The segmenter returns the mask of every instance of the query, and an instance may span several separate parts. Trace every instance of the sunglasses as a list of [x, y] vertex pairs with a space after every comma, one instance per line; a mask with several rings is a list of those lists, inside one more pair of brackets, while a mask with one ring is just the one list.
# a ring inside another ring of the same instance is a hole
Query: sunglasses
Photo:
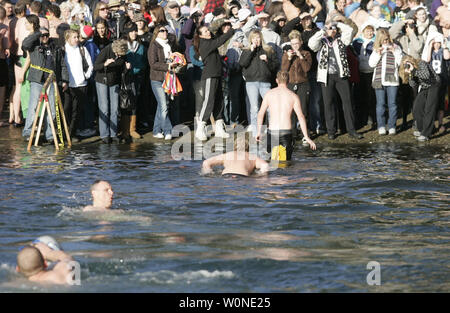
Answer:
[[98, 10], [100, 11], [109, 10], [107, 9], [109, 8], [105, 7]]
[[41, 38], [44, 37], [49, 37], [49, 34], [41, 34], [40, 36]]
[[169, 32], [165, 29], [161, 29], [160, 28], [159, 33], [164, 33], [165, 31], [165, 33]]

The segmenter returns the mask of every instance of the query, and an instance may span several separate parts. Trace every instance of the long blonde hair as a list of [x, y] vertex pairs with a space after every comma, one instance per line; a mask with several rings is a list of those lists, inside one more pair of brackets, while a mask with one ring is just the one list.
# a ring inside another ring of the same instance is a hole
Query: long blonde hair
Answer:
[[374, 43], [373, 49], [376, 50], [383, 46], [383, 41], [386, 39], [388, 39], [390, 44], [392, 45], [393, 43], [393, 41], [387, 29], [382, 28], [377, 31]]
[[249, 43], [248, 47], [245, 48], [249, 50], [253, 39], [255, 36], [259, 36], [261, 41], [261, 45], [263, 49], [267, 54], [271, 54], [275, 52], [272, 50], [274, 49], [265, 43], [262, 33], [259, 29], [255, 29], [251, 31], [248, 37], [248, 43]]

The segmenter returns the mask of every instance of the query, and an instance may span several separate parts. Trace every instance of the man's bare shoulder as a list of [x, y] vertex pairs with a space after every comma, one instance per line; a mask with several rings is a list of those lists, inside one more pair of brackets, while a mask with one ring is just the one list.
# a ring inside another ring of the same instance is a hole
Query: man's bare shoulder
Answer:
[[274, 97], [279, 97], [277, 96], [283, 95], [296, 96], [296, 94], [292, 91], [286, 87], [279, 87], [281, 86], [274, 88], [270, 90], [266, 93], [266, 95], [270, 95], [269, 94]]

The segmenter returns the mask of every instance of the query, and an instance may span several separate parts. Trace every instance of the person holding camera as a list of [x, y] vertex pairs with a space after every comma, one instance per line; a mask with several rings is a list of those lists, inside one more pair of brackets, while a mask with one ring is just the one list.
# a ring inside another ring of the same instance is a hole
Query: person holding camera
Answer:
[[263, 36], [261, 30], [253, 29], [248, 36], [249, 45], [243, 49], [239, 62], [242, 68], [242, 72], [245, 80], [246, 81], [245, 86], [249, 102], [249, 106], [247, 112], [249, 126], [248, 130], [252, 132], [255, 138], [257, 134], [257, 117], [261, 102], [265, 95], [271, 88], [272, 79], [275, 74], [279, 66], [279, 62], [275, 51], [264, 42]]
[[119, 94], [121, 75], [125, 68], [130, 69], [131, 65], [125, 61], [125, 56], [128, 50], [128, 45], [126, 40], [118, 39], [103, 49], [98, 56], [94, 64], [96, 86], [99, 110], [99, 129], [101, 138], [104, 143], [109, 144], [113, 142], [118, 143], [119, 139], [117, 138], [118, 124]]
[[[22, 134], [23, 137], [28, 138], [31, 134], [32, 127], [38, 105], [38, 101], [45, 83], [49, 75], [48, 70], [54, 71], [56, 80], [63, 82], [63, 90], [68, 89], [69, 76], [65, 62], [55, 45], [49, 41], [49, 32], [47, 28], [39, 28], [39, 18], [35, 15], [30, 15], [26, 17], [27, 22], [26, 27], [32, 33], [22, 41], [22, 49], [30, 54], [30, 66], [29, 73], [27, 78], [30, 82], [30, 88], [29, 107], [25, 125]], [[53, 141], [53, 136], [51, 126], [51, 120], [55, 118], [55, 105], [56, 101], [55, 96], [54, 84], [50, 84], [46, 91], [50, 105], [51, 115], [47, 115], [45, 127], [45, 137], [47, 141]]]
[[[377, 103], [376, 110], [378, 131], [380, 135], [386, 135], [388, 129], [389, 135], [396, 135], [397, 107], [397, 103], [396, 99], [399, 83], [398, 69], [401, 62], [403, 53], [400, 47], [395, 44], [386, 29], [380, 28], [377, 32], [373, 47], [373, 51], [369, 59], [369, 64], [374, 70], [372, 81], [372, 86], [375, 90]], [[386, 127], [385, 115], [386, 95], [389, 115], [387, 123], [387, 130]]]
[[441, 82], [439, 90], [438, 107], [437, 111], [438, 111], [437, 117], [438, 119], [438, 131], [441, 133], [445, 132], [445, 126], [443, 125], [443, 121], [445, 109], [445, 97], [447, 93], [449, 79], [448, 66], [449, 66], [450, 54], [447, 41], [441, 33], [431, 33], [427, 41], [428, 41], [423, 52], [422, 56], [422, 60], [426, 61], [432, 66], [434, 70], [440, 77]]
[[310, 86], [308, 80], [308, 73], [311, 68], [312, 62], [312, 58], [310, 52], [302, 49], [303, 43], [300, 32], [294, 29], [289, 35], [290, 42], [290, 46], [286, 52], [282, 55], [281, 71], [285, 71], [289, 73], [289, 82], [286, 86], [299, 97], [302, 110], [306, 120], [308, 121], [308, 110]]
[[[353, 29], [351, 26], [341, 22], [333, 22], [327, 24], [324, 29], [317, 32], [309, 39], [308, 45], [314, 52], [318, 52], [318, 58], [319, 62], [317, 74], [317, 81], [321, 83], [324, 105], [324, 109], [328, 138], [332, 140], [336, 139], [336, 111], [334, 98], [336, 91], [339, 95], [342, 103], [345, 121], [346, 129], [350, 137], [360, 140], [363, 136], [355, 131], [355, 119], [352, 104], [349, 81], [350, 73], [350, 69], [347, 56], [347, 46], [351, 44]], [[338, 17], [339, 21], [343, 19]]]
[[434, 71], [432, 66], [428, 63], [422, 60], [415, 59], [407, 55], [401, 60], [400, 71], [400, 76], [404, 82], [408, 82], [414, 88], [418, 88], [419, 92], [413, 104], [413, 114], [417, 125], [417, 129], [414, 133], [418, 141], [428, 141], [434, 130], [434, 122], [439, 99], [440, 76]]

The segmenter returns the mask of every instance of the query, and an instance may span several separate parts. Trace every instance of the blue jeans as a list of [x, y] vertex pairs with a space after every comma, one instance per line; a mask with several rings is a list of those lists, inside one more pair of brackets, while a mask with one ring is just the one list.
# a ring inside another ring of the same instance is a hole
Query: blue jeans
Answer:
[[[32, 126], [34, 120], [39, 98], [43, 87], [43, 84], [32, 82], [30, 84], [30, 93], [28, 110], [26, 120], [26, 122], [21, 136], [28, 137], [31, 135]], [[50, 87], [47, 92], [48, 97], [52, 116], [51, 118], [54, 120], [56, 115], [55, 108], [54, 85], [50, 83]], [[43, 126], [45, 131], [45, 137], [48, 141], [53, 140], [53, 136], [50, 124], [50, 117], [46, 112], [46, 122]]]
[[119, 91], [119, 85], [108, 86], [102, 83], [96, 82], [96, 87], [98, 100], [99, 112], [99, 126], [100, 136], [103, 140], [103, 138], [112, 137], [112, 138], [117, 137], [118, 121], [118, 113]]
[[271, 84], [268, 82], [246, 82], [246, 89], [249, 101], [247, 109], [247, 115], [249, 124], [256, 129], [257, 123], [257, 116], [260, 106], [260, 95], [263, 99], [265, 95], [271, 88]]
[[153, 131], [154, 134], [163, 133], [166, 135], [171, 134], [172, 129], [172, 125], [169, 116], [169, 102], [167, 94], [164, 91], [162, 87], [162, 82], [158, 81], [151, 80], [151, 87], [156, 99], [157, 103], [157, 109], [155, 114], [155, 118], [154, 122]]
[[385, 127], [386, 123], [384, 115], [385, 114], [386, 98], [387, 94], [387, 102], [389, 114], [387, 125], [387, 129], [396, 128], [397, 113], [397, 109], [396, 98], [397, 94], [398, 86], [382, 86], [384, 87], [375, 89], [376, 99], [377, 101], [376, 106], [376, 110], [377, 122], [378, 128]]

